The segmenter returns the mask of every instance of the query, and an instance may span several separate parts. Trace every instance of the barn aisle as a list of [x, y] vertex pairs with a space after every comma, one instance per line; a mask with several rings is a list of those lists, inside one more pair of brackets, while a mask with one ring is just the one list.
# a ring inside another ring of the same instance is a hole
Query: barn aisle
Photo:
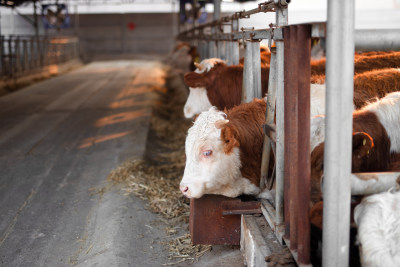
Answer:
[[163, 73], [161, 64], [154, 61], [96, 61], [74, 72], [37, 83], [0, 99], [0, 266], [71, 266], [157, 266], [166, 261], [166, 252], [158, 242], [165, 234], [160, 218], [144, 209], [144, 203], [137, 198], [123, 196], [119, 187], [110, 185], [106, 178], [110, 171], [126, 160], [141, 157], [144, 152], [152, 106], [157, 100], [157, 91], [163, 87]]

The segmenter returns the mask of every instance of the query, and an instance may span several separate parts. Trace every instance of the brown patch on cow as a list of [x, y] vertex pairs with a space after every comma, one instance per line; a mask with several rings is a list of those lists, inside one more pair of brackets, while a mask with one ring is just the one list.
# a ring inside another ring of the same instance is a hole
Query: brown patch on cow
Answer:
[[262, 99], [255, 99], [250, 103], [245, 103], [228, 110], [225, 108], [225, 112], [229, 121], [221, 130], [221, 138], [226, 142], [224, 150], [228, 153], [236, 146], [240, 147], [241, 172], [242, 176], [250, 180], [254, 184], [258, 186], [259, 185], [261, 164], [262, 151], [264, 136], [262, 128], [265, 118], [266, 102]]
[[312, 206], [309, 213], [310, 223], [320, 229], [324, 228], [323, 227], [323, 201], [319, 201], [319, 202]]
[[379, 181], [379, 177], [375, 176], [377, 175], [369, 174], [365, 174], [359, 175], [361, 174], [355, 174], [356, 177], [360, 180], [366, 181], [370, 180], [374, 180], [373, 179], [377, 181]]
[[[229, 109], [241, 103], [243, 79], [243, 66], [239, 65], [228, 66], [220, 61], [211, 68], [209, 72], [199, 73], [191, 72], [186, 74], [184, 78], [186, 85], [193, 88], [200, 87], [205, 87], [207, 90], [207, 95], [211, 105], [215, 106], [220, 110]], [[267, 67], [262, 67], [261, 72], [262, 82], [261, 80], [262, 90], [261, 95], [264, 97], [268, 90], [269, 72], [269, 66]]]
[[387, 171], [389, 166], [390, 160], [390, 140], [385, 129], [379, 120], [375, 113], [369, 111], [362, 110], [358, 111], [353, 111], [353, 132], [363, 132], [368, 134], [372, 139], [374, 143], [374, 147], [369, 150], [367, 155], [362, 156], [361, 158], [357, 158], [353, 156], [352, 168], [352, 172], [378, 172]]
[[391, 68], [389, 69], [383, 69], [370, 71], [355, 75], [354, 78], [354, 104], [357, 109], [362, 107], [367, 103], [377, 98], [381, 98], [389, 93], [394, 92], [399, 90], [400, 86], [400, 70]]
[[310, 79], [310, 83], [313, 84], [324, 84], [325, 82], [325, 74], [319, 74], [315, 75], [312, 75]]
[[392, 172], [400, 172], [400, 153], [392, 153], [391, 156], [391, 161], [389, 167], [389, 171]]
[[[356, 74], [377, 69], [391, 68], [395, 68], [400, 67], [400, 52], [366, 52], [368, 53], [356, 54], [354, 58], [354, 73]], [[325, 75], [325, 71], [326, 57], [318, 60], [311, 60], [311, 75]]]
[[321, 183], [321, 178], [323, 174], [324, 151], [324, 143], [322, 143], [315, 147], [311, 154], [311, 175], [310, 179], [311, 193], [311, 202], [315, 204], [316, 203], [322, 200]]
[[234, 147], [239, 147], [240, 145], [238, 141], [236, 140], [235, 136], [237, 136], [237, 134], [235, 131], [236, 129], [231, 128], [231, 127], [227, 125], [221, 129], [221, 137], [224, 143], [224, 153], [229, 154], [233, 152]]
[[354, 67], [354, 72], [356, 73], [360, 73], [371, 70], [376, 69], [392, 68], [396, 68], [400, 66], [400, 52], [391, 52], [393, 53], [388, 53], [378, 54], [370, 56], [364, 56], [356, 57], [354, 63], [355, 69]]

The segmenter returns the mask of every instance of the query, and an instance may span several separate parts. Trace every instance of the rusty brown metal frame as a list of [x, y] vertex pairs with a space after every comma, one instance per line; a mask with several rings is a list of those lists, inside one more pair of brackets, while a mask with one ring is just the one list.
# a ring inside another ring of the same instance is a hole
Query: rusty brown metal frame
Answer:
[[311, 39], [311, 25], [292, 25], [284, 28], [285, 63], [285, 83], [284, 81], [285, 107], [284, 115], [285, 117], [285, 143], [284, 147], [285, 151], [285, 233], [284, 239], [295, 257], [299, 265], [306, 265], [310, 264], [310, 225], [308, 213], [309, 211], [310, 189], [310, 61]]

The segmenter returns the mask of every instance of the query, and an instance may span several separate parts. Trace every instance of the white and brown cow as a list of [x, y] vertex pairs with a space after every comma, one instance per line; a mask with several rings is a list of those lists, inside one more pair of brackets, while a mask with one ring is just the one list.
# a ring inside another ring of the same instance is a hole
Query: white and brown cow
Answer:
[[[353, 112], [353, 133], [352, 156], [352, 172], [373, 172], [400, 171], [396, 168], [400, 167], [399, 163], [392, 160], [397, 160], [397, 156], [400, 152], [400, 92], [393, 92], [380, 99], [373, 103], [367, 105], [361, 109]], [[324, 148], [324, 142], [315, 146], [311, 154], [311, 199], [313, 208], [310, 212], [311, 222], [322, 222], [322, 205], [314, 205], [322, 200], [321, 183], [321, 178], [323, 174]], [[325, 123], [321, 118], [320, 123]], [[322, 227], [321, 224], [316, 226]]]
[[255, 99], [250, 103], [242, 104], [224, 112], [218, 110], [214, 107], [207, 111], [201, 113], [189, 130], [185, 145], [186, 163], [183, 177], [179, 187], [182, 193], [189, 198], [199, 198], [205, 194], [217, 194], [229, 197], [235, 197], [242, 194], [256, 195], [260, 193], [259, 185], [263, 139], [264, 135], [261, 127], [265, 119], [266, 99]]

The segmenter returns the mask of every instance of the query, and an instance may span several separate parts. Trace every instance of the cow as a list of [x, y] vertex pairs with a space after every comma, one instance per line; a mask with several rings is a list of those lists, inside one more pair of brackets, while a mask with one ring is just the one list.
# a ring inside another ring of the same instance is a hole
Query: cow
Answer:
[[265, 120], [266, 98], [262, 99], [254, 99], [253, 102], [241, 104], [230, 109], [226, 109], [222, 112], [213, 107], [199, 115], [188, 132], [185, 144], [186, 162], [183, 177], [180, 184], [180, 190], [187, 198], [199, 198], [206, 194], [217, 194], [229, 197], [236, 197], [242, 194], [256, 195], [260, 193], [259, 184], [263, 141], [264, 135], [261, 127]]
[[358, 228], [357, 238], [359, 243], [360, 259], [362, 266], [400, 266], [400, 249], [399, 245], [400, 235], [400, 191], [391, 190], [391, 191], [372, 195], [364, 198], [359, 205], [354, 208], [354, 220]]
[[[213, 66], [201, 72], [197, 71], [188, 73], [184, 76], [185, 83], [190, 89], [190, 93], [184, 108], [184, 114], [186, 118], [191, 118], [202, 111], [204, 111], [213, 106], [220, 110], [224, 110], [224, 108], [230, 108], [241, 103], [243, 78], [243, 66], [239, 65], [227, 66], [224, 61], [218, 61], [213, 58], [212, 63], [206, 66]], [[311, 116], [318, 114], [324, 113], [325, 107], [325, 85], [316, 84], [311, 86]], [[262, 67], [261, 72], [262, 96], [266, 95], [268, 88], [269, 67]]]
[[[360, 109], [353, 112], [353, 128], [352, 151], [352, 172], [375, 172], [394, 171], [400, 164], [393, 162], [394, 156], [400, 153], [400, 92], [392, 92], [384, 97]], [[324, 142], [315, 146], [311, 154], [311, 200], [313, 208], [310, 210], [311, 221], [317, 221], [322, 222], [322, 218], [316, 218], [323, 213], [317, 209], [323, 208], [321, 204], [317, 205], [322, 199], [321, 182], [321, 178], [323, 174], [324, 148]], [[323, 225], [317, 225], [319, 228]], [[324, 120], [320, 119], [320, 122]]]
[[[355, 55], [354, 60], [354, 73], [357, 74], [375, 69], [392, 68], [400, 68], [400, 52], [376, 52], [374, 53], [368, 53], [365, 55], [361, 54], [359, 55]], [[311, 60], [311, 76], [318, 75], [325, 75], [325, 71], [326, 57], [318, 60]]]

